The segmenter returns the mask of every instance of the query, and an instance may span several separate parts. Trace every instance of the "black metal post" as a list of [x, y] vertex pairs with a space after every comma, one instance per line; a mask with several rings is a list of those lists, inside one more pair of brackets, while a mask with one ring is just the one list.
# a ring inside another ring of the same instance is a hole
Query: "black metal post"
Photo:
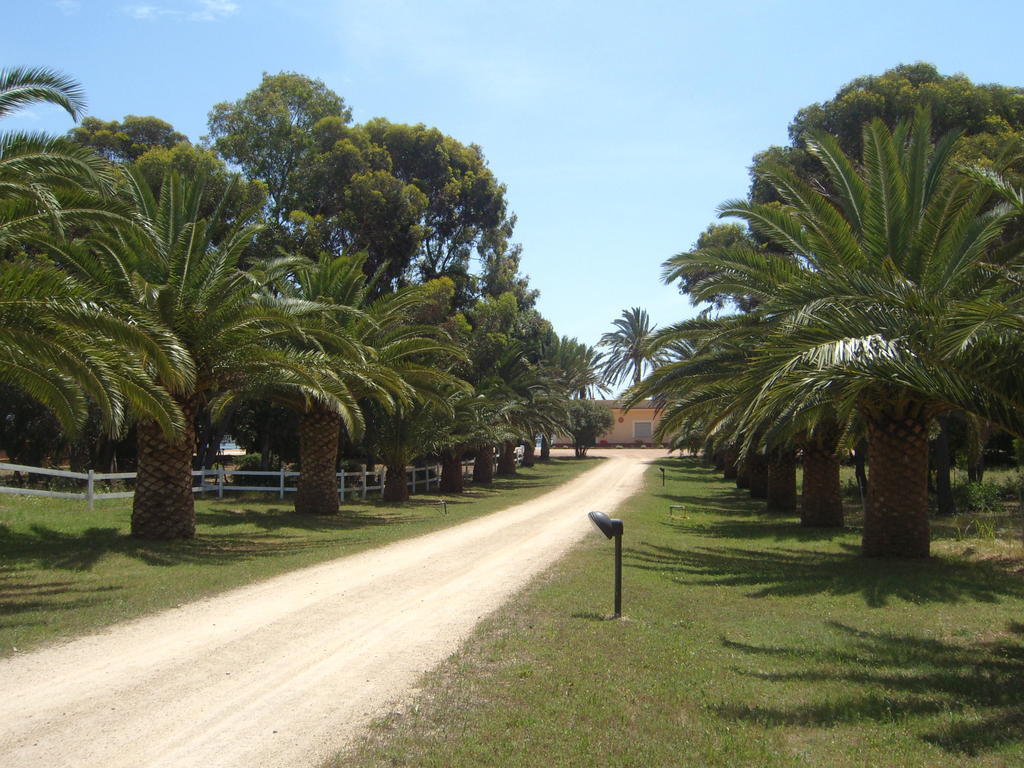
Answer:
[[622, 573], [621, 564], [622, 540], [621, 534], [615, 536], [615, 580], [614, 611], [613, 618], [621, 618], [621, 577]]
[[662, 467], [658, 469], [660, 469], [663, 488], [665, 486], [666, 482], [665, 468]]

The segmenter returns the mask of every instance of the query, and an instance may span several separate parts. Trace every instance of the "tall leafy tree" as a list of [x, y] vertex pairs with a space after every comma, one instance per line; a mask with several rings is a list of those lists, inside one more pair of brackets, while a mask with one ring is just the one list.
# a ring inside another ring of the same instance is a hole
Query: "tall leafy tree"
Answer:
[[121, 121], [105, 121], [93, 116], [83, 118], [80, 124], [69, 131], [68, 136], [80, 144], [91, 148], [109, 161], [115, 163], [132, 163], [153, 148], [171, 149], [180, 143], [189, 144], [187, 136], [175, 130], [171, 124], [157, 117], [128, 115]]
[[291, 211], [303, 206], [294, 198], [298, 172], [313, 148], [313, 126], [325, 118], [335, 118], [346, 124], [351, 120], [351, 112], [342, 98], [320, 81], [293, 72], [282, 72], [275, 75], [264, 74], [260, 85], [238, 101], [218, 103], [209, 114], [209, 136], [216, 150], [225, 158], [239, 167], [248, 178], [261, 180], [268, 189], [268, 217], [273, 225], [283, 225]]
[[839, 89], [833, 98], [801, 108], [789, 125], [790, 144], [783, 147], [772, 147], [754, 157], [751, 172], [750, 198], [756, 202], [768, 202], [779, 199], [770, 180], [759, 173], [762, 167], [782, 165], [808, 182], [826, 185], [828, 177], [808, 147], [817, 133], [825, 132], [833, 136], [849, 157], [860, 157], [863, 151], [862, 126], [876, 118], [893, 130], [897, 123], [911, 120], [918, 108], [928, 108], [932, 116], [932, 140], [937, 141], [950, 132], [958, 132], [964, 135], [956, 150], [957, 159], [974, 161], [996, 159], [1008, 148], [1018, 153], [1024, 148], [1024, 112], [1020, 107], [1024, 89], [996, 84], [976, 84], [962, 74], [942, 75], [932, 63], [919, 62], [912, 64], [901, 64], [880, 74], [858, 77]]
[[[518, 275], [519, 249], [508, 244], [515, 219], [506, 212], [505, 189], [494, 177], [479, 146], [463, 144], [432, 127], [394, 123], [379, 117], [360, 125], [350, 125], [351, 114], [343, 99], [318, 81], [292, 72], [265, 76], [259, 87], [236, 102], [216, 105], [210, 114], [210, 138], [220, 155], [239, 166], [248, 178], [264, 181], [269, 193], [268, 217], [271, 222], [261, 247], [269, 252], [275, 245], [316, 260], [320, 253], [367, 252], [366, 273], [384, 272], [377, 289], [381, 292], [412, 282], [424, 282], [447, 274], [455, 280], [459, 307], [469, 307], [477, 292], [517, 290], [525, 307], [534, 298]], [[475, 255], [485, 266], [478, 282], [471, 273], [470, 264]]]

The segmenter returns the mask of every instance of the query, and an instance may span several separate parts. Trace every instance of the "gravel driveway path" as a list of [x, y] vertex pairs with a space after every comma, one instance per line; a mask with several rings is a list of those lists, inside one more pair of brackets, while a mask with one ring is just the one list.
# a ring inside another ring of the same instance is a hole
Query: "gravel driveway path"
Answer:
[[584, 513], [595, 508], [610, 512], [639, 487], [646, 462], [664, 454], [660, 451], [618, 450], [592, 470], [538, 499], [441, 531], [294, 572], [36, 652], [0, 661], [0, 765], [20, 768], [60, 766], [118, 768], [185, 766], [249, 768], [314, 766], [346, 745], [369, 721], [411, 694], [417, 677], [455, 651], [476, 623], [592, 529]]

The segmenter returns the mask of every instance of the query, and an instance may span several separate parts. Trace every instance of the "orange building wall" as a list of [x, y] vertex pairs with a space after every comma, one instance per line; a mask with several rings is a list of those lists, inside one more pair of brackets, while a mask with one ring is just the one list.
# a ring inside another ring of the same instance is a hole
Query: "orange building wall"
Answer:
[[[611, 430], [601, 435], [597, 440], [597, 446], [634, 445], [640, 444], [647, 445], [657, 445], [652, 435], [657, 425], [657, 411], [652, 407], [638, 407], [625, 412], [617, 406], [617, 401], [602, 401], [609, 407], [614, 421]], [[554, 444], [560, 446], [572, 444], [572, 437], [559, 436], [554, 439]], [[640, 436], [637, 436], [637, 422], [649, 424], [649, 429], [640, 428]]]
[[[652, 408], [634, 408], [627, 412], [623, 412], [621, 408], [611, 407], [614, 423], [612, 429], [598, 438], [597, 444], [613, 446], [619, 444], [637, 444], [654, 445], [655, 441], [652, 435], [657, 423], [656, 411]], [[640, 427], [639, 432], [636, 427], [637, 422], [648, 424], [649, 428]]]

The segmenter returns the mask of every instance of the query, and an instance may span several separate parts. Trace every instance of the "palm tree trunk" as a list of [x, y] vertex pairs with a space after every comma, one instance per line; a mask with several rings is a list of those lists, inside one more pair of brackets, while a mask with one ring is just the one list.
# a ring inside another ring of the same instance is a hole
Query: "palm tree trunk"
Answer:
[[527, 468], [535, 466], [535, 444], [533, 440], [527, 440], [524, 449], [524, 453], [522, 462], [522, 466]]
[[493, 464], [494, 450], [493, 445], [488, 444], [483, 446], [478, 447], [475, 453], [474, 459], [473, 482], [476, 484], [490, 484], [493, 482], [494, 470], [494, 462]]
[[449, 449], [443, 452], [441, 459], [441, 474], [439, 486], [439, 491], [447, 493], [462, 493], [464, 489], [464, 481], [462, 465], [462, 450]]
[[751, 477], [749, 459], [737, 465], [737, 473], [735, 479], [735, 484], [738, 489], [749, 489], [751, 485]]
[[803, 467], [803, 483], [800, 504], [801, 525], [805, 527], [842, 527], [844, 523], [844, 515], [841, 496], [840, 481], [840, 458], [831, 448], [814, 445], [809, 445], [804, 448]]
[[723, 474], [723, 479], [735, 480], [737, 478], [738, 470], [736, 462], [736, 452], [730, 449], [723, 452], [723, 466], [722, 470]]
[[855, 475], [862, 501], [867, 496], [868, 490], [868, 480], [866, 470], [866, 466], [868, 450], [868, 444], [866, 439], [861, 438], [853, 449], [853, 458]]
[[138, 461], [136, 486], [131, 517], [131, 536], [152, 540], [190, 539], [195, 536], [196, 523], [193, 491], [192, 460], [195, 444], [194, 417], [198, 403], [193, 399], [178, 402], [183, 414], [184, 430], [180, 435], [168, 438], [156, 422], [142, 422], [137, 425]]
[[796, 469], [795, 450], [786, 450], [773, 455], [768, 463], [767, 496], [767, 510], [774, 513], [791, 514], [796, 512]]
[[406, 464], [403, 462], [399, 464], [387, 464], [385, 483], [382, 495], [383, 500], [389, 502], [403, 502], [408, 500], [410, 496], [410, 490], [407, 482], [406, 469]]
[[513, 441], [506, 440], [503, 443], [501, 452], [499, 456], [497, 471], [497, 476], [512, 476], [516, 475], [515, 450], [516, 447]]
[[933, 454], [935, 474], [935, 483], [937, 507], [937, 514], [944, 516], [951, 516], [956, 514], [956, 506], [951, 487], [951, 457], [948, 422], [949, 418], [947, 414], [938, 417], [940, 428], [938, 436], [935, 440]]
[[747, 462], [749, 473], [749, 490], [752, 498], [762, 499], [766, 499], [768, 494], [768, 462], [766, 458], [763, 454], [755, 453], [750, 453], [747, 457]]
[[921, 416], [899, 416], [883, 413], [868, 419], [869, 477], [862, 546], [864, 555], [871, 557], [925, 557], [929, 555], [930, 535], [928, 515], [928, 420]]
[[542, 435], [542, 437], [540, 458], [542, 461], [546, 461], [550, 460], [550, 450], [551, 446], [547, 435]]
[[323, 515], [336, 514], [339, 510], [339, 500], [337, 474], [337, 459], [341, 419], [340, 415], [320, 405], [314, 405], [301, 416], [299, 428], [301, 472], [298, 483], [294, 508], [299, 513]]

